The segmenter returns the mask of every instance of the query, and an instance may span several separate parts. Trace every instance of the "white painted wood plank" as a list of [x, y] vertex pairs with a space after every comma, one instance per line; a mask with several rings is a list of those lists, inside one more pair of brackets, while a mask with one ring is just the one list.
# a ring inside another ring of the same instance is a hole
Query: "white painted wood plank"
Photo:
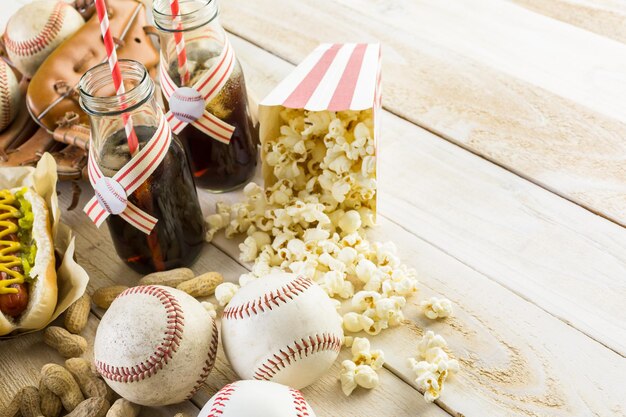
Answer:
[[[384, 113], [379, 165], [379, 211], [393, 221], [499, 283], [622, 354], [626, 354], [626, 313], [620, 306], [626, 297], [626, 230], [444, 141], [388, 113]], [[234, 37], [233, 44], [249, 68], [247, 75], [250, 84], [262, 96], [288, 72], [291, 66], [258, 52], [257, 48]]]
[[620, 0], [554, 0], [550, 1], [540, 0], [512, 0], [514, 3], [536, 12], [607, 37], [626, 43], [626, 3]]
[[[607, 259], [595, 260], [609, 245], [613, 256], [619, 256], [625, 237], [621, 228], [449, 144], [418, 128], [387, 113], [383, 118], [384, 123], [380, 169], [380, 225], [369, 234], [380, 241], [395, 240], [409, 266], [417, 268], [422, 296], [441, 295], [452, 298], [457, 312], [454, 318], [439, 322], [429, 321], [419, 314], [414, 298], [406, 311], [410, 324], [372, 338], [374, 345], [386, 351], [387, 367], [407, 381], [413, 381], [405, 359], [413, 354], [423, 328], [435, 330], [445, 336], [453, 353], [463, 364], [462, 372], [452, 379], [438, 404], [453, 415], [600, 416], [624, 415], [620, 382], [626, 370], [625, 359], [589, 337], [506, 288], [519, 280], [527, 286], [537, 276], [544, 281], [535, 284], [565, 304], [563, 293], [570, 286], [581, 292], [568, 295], [574, 299], [567, 311], [583, 320], [587, 315], [596, 314], [590, 325], [605, 325], [592, 306], [586, 311], [578, 305], [595, 302], [598, 309], [606, 308], [607, 297], [613, 297], [607, 320], [605, 340], [621, 347], [621, 333], [623, 324], [618, 302], [625, 292], [619, 283], [623, 259], [614, 270]], [[269, 90], [290, 67], [242, 40], [233, 37], [232, 42], [243, 61], [249, 84], [261, 95]], [[508, 262], [527, 263], [534, 267], [515, 277], [507, 270], [497, 277], [488, 276], [445, 252], [455, 239], [460, 239], [465, 251], [474, 245], [478, 259], [502, 258], [500, 268]], [[596, 271], [614, 271], [604, 285], [612, 285], [613, 293], [592, 291], [599, 279], [588, 285], [579, 270], [585, 261]], [[238, 257], [237, 241], [227, 240], [220, 235], [214, 243], [233, 257]], [[217, 196], [201, 193], [203, 202], [241, 200], [241, 192]], [[428, 239], [441, 236], [441, 249], [420, 238], [426, 230]], [[566, 281], [566, 287], [550, 290], [551, 281]], [[605, 295], [601, 301], [584, 299], [588, 294]], [[560, 252], [558, 267], [550, 267], [551, 258]], [[567, 213], [567, 222], [561, 223], [555, 214]], [[493, 245], [502, 238], [502, 245]], [[412, 200], [424, 200], [418, 205]]]
[[613, 95], [624, 88], [626, 45], [538, 14], [512, 4], [495, 0], [462, 2], [343, 1], [294, 2], [229, 0], [224, 2], [222, 20], [229, 30], [294, 63], [298, 62], [321, 41], [381, 41], [383, 49], [384, 104], [391, 111], [526, 178], [621, 224], [626, 225], [626, 188], [624, 167], [626, 124], [616, 119], [616, 113], [624, 114], [626, 95]]
[[568, 24], [545, 17], [509, 2], [502, 1], [468, 0], [460, 2], [443, 2], [435, 0], [428, 0], [417, 2], [389, 2], [377, 0], [333, 0], [334, 4], [346, 6], [351, 10], [362, 12], [364, 18], [372, 22], [379, 22], [394, 30], [392, 36], [396, 39], [402, 38], [426, 45], [436, 55], [435, 49], [450, 55], [460, 55], [515, 78], [519, 79], [618, 120], [626, 121], [626, 45], [619, 43]]

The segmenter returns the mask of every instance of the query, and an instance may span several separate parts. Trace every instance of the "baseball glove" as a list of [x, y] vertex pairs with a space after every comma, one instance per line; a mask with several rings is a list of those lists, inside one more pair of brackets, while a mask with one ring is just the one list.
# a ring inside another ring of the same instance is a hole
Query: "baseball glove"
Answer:
[[[91, 16], [87, 22], [73, 35], [56, 48], [41, 66], [28, 84], [22, 81], [22, 88], [27, 87], [24, 108], [16, 119], [5, 131], [0, 133], [0, 166], [34, 165], [45, 151], [51, 152], [57, 161], [59, 178], [63, 180], [77, 180], [83, 177], [87, 159], [86, 152], [89, 141], [89, 120], [80, 107], [78, 101], [77, 86], [81, 76], [90, 68], [106, 60], [106, 54], [101, 39], [99, 21], [93, 11], [93, 0], [77, 0], [74, 5], [85, 17]], [[118, 46], [117, 51], [119, 57], [137, 60], [144, 64], [151, 75], [155, 75], [159, 57], [159, 53], [152, 43], [146, 31], [146, 12], [143, 4], [136, 0], [107, 0], [111, 31]]]

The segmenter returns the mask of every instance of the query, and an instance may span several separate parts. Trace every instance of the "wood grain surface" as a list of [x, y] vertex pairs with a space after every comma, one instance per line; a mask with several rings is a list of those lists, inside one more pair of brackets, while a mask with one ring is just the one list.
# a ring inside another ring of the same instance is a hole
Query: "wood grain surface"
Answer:
[[[519, 245], [520, 249], [508, 249], [523, 258], [534, 242], [542, 242], [542, 249], [533, 252], [535, 256], [553, 245], [567, 252], [558, 258], [567, 274], [555, 274], [556, 267], [545, 256], [545, 283], [537, 283], [537, 293], [550, 282], [563, 280], [582, 265], [565, 265], [567, 259], [582, 255], [563, 248], [562, 241], [580, 241], [572, 245], [586, 244], [587, 229], [560, 240], [555, 237], [569, 230], [573, 223], [599, 222], [614, 230], [612, 236], [619, 237], [621, 228], [547, 192], [477, 157], [439, 140], [431, 134], [386, 112], [383, 117], [384, 128], [380, 145], [380, 224], [368, 234], [379, 241], [392, 240], [397, 244], [403, 258], [418, 270], [422, 293], [407, 310], [408, 325], [373, 338], [373, 343], [385, 351], [387, 359], [386, 367], [408, 382], [414, 380], [405, 359], [413, 354], [423, 328], [439, 331], [449, 342], [451, 350], [464, 366], [463, 371], [452, 379], [438, 404], [453, 415], [480, 415], [489, 409], [489, 415], [559, 416], [622, 415], [619, 376], [626, 371], [626, 360], [538, 306], [504, 287], [497, 278], [484, 274], [422, 238], [424, 231], [433, 228], [428, 237], [439, 235], [448, 236], [441, 246], [452, 246], [454, 239], [449, 236], [474, 227], [490, 238], [472, 239], [475, 244], [512, 233], [511, 241], [501, 245]], [[272, 88], [289, 66], [245, 41], [232, 38], [252, 86], [260, 95]], [[434, 323], [423, 317], [415, 305], [419, 299], [434, 294], [446, 296], [453, 300], [457, 313], [453, 319]], [[214, 243], [236, 260], [238, 255], [237, 242], [219, 236]], [[233, 202], [241, 199], [240, 193], [217, 196], [201, 192], [203, 203], [220, 200]], [[489, 259], [507, 255], [491, 246], [477, 249], [476, 257]], [[590, 326], [603, 324], [605, 320], [614, 326], [606, 331], [623, 331], [623, 319], [607, 318], [590, 321]], [[519, 262], [519, 272], [527, 279], [541, 275], [535, 267], [525, 269], [523, 265], [532, 265], [532, 258]], [[558, 223], [554, 213], [549, 215], [550, 208], [580, 216], [576, 221]], [[490, 224], [497, 220], [505, 225], [509, 215], [515, 227], [497, 231], [501, 226]], [[599, 251], [585, 260], [600, 269]], [[604, 302], [598, 294], [598, 300], [588, 302], [591, 310]], [[617, 297], [611, 314], [620, 315]], [[562, 310], [579, 312], [580, 306], [571, 305]], [[583, 292], [570, 296], [582, 302]], [[623, 339], [615, 337], [612, 341], [620, 347]], [[473, 226], [468, 221], [486, 218]], [[478, 210], [467, 213], [476, 204]], [[445, 229], [439, 224], [452, 223]], [[569, 282], [583, 279], [581, 275]], [[468, 237], [466, 247], [472, 247]], [[625, 297], [622, 289], [618, 297]]]
[[626, 44], [626, 3], [620, 0], [553, 0], [549, 1], [541, 0], [511, 0], [516, 4], [549, 17], [571, 24], [598, 34], [621, 42]]
[[[384, 113], [379, 167], [380, 211], [394, 222], [518, 294], [622, 354], [626, 354], [626, 314], [620, 306], [626, 295], [626, 235], [623, 228], [574, 205], [510, 173], [456, 147], [389, 113]], [[260, 95], [270, 90], [292, 67], [248, 43], [232, 39], [239, 55], [248, 67], [249, 82]]]
[[293, 63], [297, 63], [321, 41], [380, 41], [383, 45], [384, 106], [391, 111], [562, 196], [621, 224], [626, 224], [626, 189], [624, 169], [626, 122], [626, 46], [510, 3], [497, 0], [470, 0], [461, 2], [429, 0], [414, 2], [367, 0], [324, 0], [316, 2], [300, 2], [227, 0], [223, 8], [223, 23], [232, 32]]

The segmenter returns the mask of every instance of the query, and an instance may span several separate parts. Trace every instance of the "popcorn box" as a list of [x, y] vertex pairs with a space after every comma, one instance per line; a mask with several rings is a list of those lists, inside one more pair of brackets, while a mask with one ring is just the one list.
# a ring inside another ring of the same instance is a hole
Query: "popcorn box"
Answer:
[[328, 211], [369, 209], [373, 219], [376, 212], [376, 164], [379, 123], [381, 108], [381, 49], [379, 44], [322, 44], [317, 48], [259, 104], [260, 138], [262, 149], [262, 170], [266, 188], [280, 181], [289, 181], [294, 195], [317, 195]]

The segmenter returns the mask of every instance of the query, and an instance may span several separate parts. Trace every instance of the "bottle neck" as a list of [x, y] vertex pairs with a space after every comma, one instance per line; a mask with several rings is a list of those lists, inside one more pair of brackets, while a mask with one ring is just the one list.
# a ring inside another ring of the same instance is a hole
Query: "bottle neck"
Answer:
[[[80, 106], [90, 116], [91, 134], [91, 146], [95, 152], [96, 160], [99, 164], [107, 152], [114, 151], [119, 153], [119, 161], [131, 159], [127, 147], [124, 147], [126, 118], [129, 118], [137, 135], [141, 146], [147, 140], [150, 133], [156, 130], [163, 113], [156, 101], [154, 93], [155, 87], [145, 68], [141, 63], [130, 60], [120, 60], [119, 63], [126, 92], [118, 95], [114, 90], [111, 72], [107, 63], [101, 64], [90, 69], [84, 74], [79, 83]], [[118, 167], [107, 167], [112, 170], [121, 169], [122, 164]], [[124, 153], [119, 150], [127, 149]]]
[[190, 32], [201, 28], [210, 24], [219, 26], [218, 19], [219, 9], [216, 0], [179, 0], [179, 6], [180, 12], [176, 17], [172, 12], [170, 4], [170, 0], [153, 0], [153, 14], [156, 26], [160, 31], [172, 33], [177, 32]]
[[88, 70], [81, 78], [79, 82], [80, 103], [83, 110], [90, 116], [119, 116], [123, 113], [129, 113], [144, 105], [148, 101], [154, 98], [154, 85], [145, 68], [141, 63], [131, 60], [118, 60], [124, 86], [124, 94], [119, 94], [115, 91], [112, 74], [108, 63], [102, 63]]
[[[191, 86], [196, 79], [212, 65], [211, 59], [219, 55], [223, 50], [226, 39], [225, 33], [219, 22], [217, 4], [215, 0], [180, 0], [180, 13], [177, 17], [173, 15], [168, 0], [153, 0], [153, 12], [156, 26], [159, 31], [161, 53], [163, 58], [161, 64], [165, 66], [166, 71], [177, 86]], [[181, 64], [178, 48], [180, 40], [184, 41], [186, 61], [186, 65]]]

